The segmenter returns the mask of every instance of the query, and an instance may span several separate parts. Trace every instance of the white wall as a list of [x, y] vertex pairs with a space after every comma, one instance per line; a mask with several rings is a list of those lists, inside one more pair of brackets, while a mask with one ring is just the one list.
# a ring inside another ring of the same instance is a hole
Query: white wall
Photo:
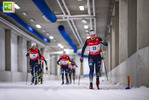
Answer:
[[1, 54], [0, 61], [0, 70], [3, 71], [5, 70], [5, 30], [4, 29], [0, 27], [0, 56]]
[[17, 44], [17, 35], [16, 35], [12, 33], [11, 36], [11, 71], [18, 71], [18, 57]]
[[22, 46], [23, 49], [22, 56], [23, 54], [22, 58], [23, 56], [22, 61], [23, 67], [22, 65], [23, 69], [22, 67], [22, 72], [27, 72], [27, 59], [26, 55], [27, 51], [27, 39], [26, 41], [23, 37], [23, 46], [22, 44], [23, 48]]
[[130, 83], [131, 81], [130, 85], [132, 86], [136, 86], [136, 87], [144, 85], [145, 86], [149, 86], [149, 46], [147, 47], [146, 47], [138, 51], [134, 54], [119, 65], [112, 70], [108, 75], [110, 76], [109, 78], [112, 83], [120, 83], [126, 85], [127, 85], [127, 75], [131, 76], [130, 77]]

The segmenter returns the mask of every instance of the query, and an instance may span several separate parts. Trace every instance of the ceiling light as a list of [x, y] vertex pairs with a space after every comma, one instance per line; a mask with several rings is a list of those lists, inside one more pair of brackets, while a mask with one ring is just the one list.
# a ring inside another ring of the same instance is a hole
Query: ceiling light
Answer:
[[81, 1], [83, 0], [79, 0], [77, 1]]
[[88, 29], [88, 25], [84, 25], [84, 28], [87, 29]]
[[58, 46], [63, 46], [60, 44], [58, 44]]
[[90, 31], [86, 30], [84, 31], [88, 33]]
[[45, 34], [48, 36], [49, 36], [49, 33]]
[[87, 22], [87, 20], [83, 19], [82, 22], [84, 24], [88, 23]]
[[26, 12], [22, 12], [23, 15], [26, 16], [28, 15]]
[[20, 7], [16, 4], [13, 6], [17, 9], [20, 9]]
[[87, 39], [91, 37], [89, 36], [87, 36]]
[[64, 48], [64, 46], [60, 46], [60, 48]]
[[52, 39], [55, 37], [51, 36], [48, 38]]
[[32, 17], [30, 20], [31, 22], [35, 22], [35, 21]]
[[84, 11], [84, 6], [79, 6], [80, 10], [83, 11]]
[[46, 32], [44, 28], [42, 31], [42, 32]]
[[36, 26], [37, 28], [41, 28], [41, 25], [37, 24]]

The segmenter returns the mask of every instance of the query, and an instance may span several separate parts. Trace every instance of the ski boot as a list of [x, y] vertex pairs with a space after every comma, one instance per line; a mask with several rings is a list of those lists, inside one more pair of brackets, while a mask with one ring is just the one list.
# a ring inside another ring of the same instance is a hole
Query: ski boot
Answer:
[[94, 84], [90, 83], [89, 89], [93, 89], [93, 85]]
[[35, 85], [39, 84], [38, 83], [37, 79], [35, 79]]
[[100, 89], [99, 87], [100, 81], [99, 83], [99, 79], [96, 79], [96, 84], [98, 91]]
[[30, 85], [32, 85], [34, 82], [34, 77], [33, 77]]
[[38, 82], [39, 84], [41, 81], [39, 77]]
[[63, 80], [61, 85], [64, 85], [64, 81]]
[[69, 81], [67, 79], [66, 84], [69, 85]]

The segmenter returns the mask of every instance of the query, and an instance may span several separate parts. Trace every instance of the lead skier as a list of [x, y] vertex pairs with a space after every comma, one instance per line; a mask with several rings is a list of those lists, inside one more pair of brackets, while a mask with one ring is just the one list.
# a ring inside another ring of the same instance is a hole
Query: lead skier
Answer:
[[90, 33], [90, 38], [87, 39], [82, 49], [80, 61], [82, 64], [83, 60], [83, 57], [85, 49], [88, 45], [89, 49], [88, 62], [90, 70], [89, 75], [90, 84], [89, 89], [93, 89], [93, 77], [94, 69], [94, 65], [95, 63], [96, 75], [96, 84], [98, 89], [100, 89], [99, 86], [100, 83], [99, 78], [100, 74], [101, 60], [101, 54], [99, 53], [103, 52], [101, 50], [101, 44], [106, 45], [104, 46], [108, 46], [108, 45], [107, 43], [102, 41], [102, 38], [98, 37], [96, 37], [96, 34], [94, 30], [91, 30]]

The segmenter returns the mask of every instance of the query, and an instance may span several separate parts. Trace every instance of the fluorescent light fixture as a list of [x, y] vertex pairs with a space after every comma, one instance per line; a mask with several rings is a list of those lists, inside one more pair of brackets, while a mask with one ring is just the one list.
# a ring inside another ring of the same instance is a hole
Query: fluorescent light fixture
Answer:
[[41, 25], [37, 24], [36, 26], [37, 28], [41, 28]]
[[49, 33], [45, 34], [48, 36], [49, 36]]
[[84, 11], [84, 6], [79, 6], [80, 10], [83, 11]]
[[49, 37], [50, 39], [54, 39], [54, 37], [52, 36]]
[[35, 22], [35, 21], [32, 17], [30, 20], [31, 22]]
[[60, 48], [64, 48], [64, 46], [60, 46]]
[[86, 30], [84, 31], [88, 33], [90, 31]]
[[77, 1], [81, 1], [83, 0], [79, 0]]
[[82, 23], [85, 24], [87, 23], [87, 20], [83, 19], [82, 18]]
[[58, 46], [63, 46], [60, 44], [58, 44]]
[[42, 31], [42, 32], [46, 32], [44, 28]]
[[84, 28], [87, 29], [88, 29], [88, 25], [84, 25]]
[[16, 4], [13, 6], [17, 9], [20, 9], [20, 7]]
[[26, 16], [28, 15], [27, 12], [22, 12], [23, 15]]
[[89, 36], [87, 36], [87, 39], [91, 37]]

